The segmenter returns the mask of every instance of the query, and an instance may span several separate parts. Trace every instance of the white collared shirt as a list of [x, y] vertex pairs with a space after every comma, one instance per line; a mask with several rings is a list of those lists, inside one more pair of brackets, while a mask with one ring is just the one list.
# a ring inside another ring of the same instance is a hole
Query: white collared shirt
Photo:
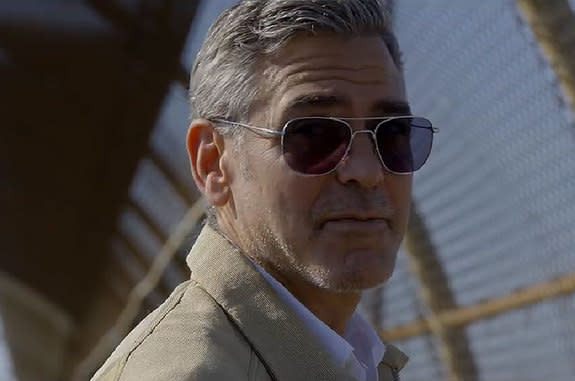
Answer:
[[385, 350], [385, 346], [375, 331], [363, 318], [358, 312], [354, 312], [346, 327], [343, 338], [317, 317], [295, 297], [278, 281], [260, 266], [255, 263], [256, 267], [271, 286], [288, 305], [293, 308], [302, 319], [311, 332], [315, 333], [318, 339], [331, 353], [337, 364], [351, 376], [359, 381], [378, 381], [377, 367], [383, 357]]

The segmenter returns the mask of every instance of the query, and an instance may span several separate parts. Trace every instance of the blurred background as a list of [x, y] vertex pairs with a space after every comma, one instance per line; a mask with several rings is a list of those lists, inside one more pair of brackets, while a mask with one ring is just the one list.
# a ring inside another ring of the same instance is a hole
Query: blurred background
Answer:
[[[88, 380], [131, 327], [161, 302], [177, 284], [189, 277], [184, 259], [201, 225], [205, 204], [193, 185], [184, 146], [188, 120], [187, 75], [207, 29], [221, 11], [236, 2], [231, 0], [0, 0], [0, 381]], [[440, 130], [429, 162], [415, 177], [414, 205], [410, 226], [393, 278], [384, 287], [367, 292], [360, 308], [385, 339], [395, 343], [412, 357], [402, 374], [403, 380], [575, 381], [575, 0], [397, 0], [389, 3], [404, 57], [408, 91], [414, 113], [429, 117]]]

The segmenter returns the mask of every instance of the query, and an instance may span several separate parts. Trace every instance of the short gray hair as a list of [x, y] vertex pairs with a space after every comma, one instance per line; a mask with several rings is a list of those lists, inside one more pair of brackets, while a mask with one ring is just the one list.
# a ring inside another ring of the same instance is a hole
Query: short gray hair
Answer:
[[399, 48], [391, 27], [391, 21], [387, 7], [383, 0], [243, 0], [230, 9], [222, 13], [210, 29], [203, 45], [197, 56], [191, 73], [190, 90], [192, 117], [209, 119], [222, 118], [234, 121], [248, 121], [251, 106], [258, 93], [259, 84], [256, 66], [261, 59], [277, 51], [296, 35], [304, 34], [313, 35], [319, 32], [327, 32], [347, 36], [380, 35], [385, 43], [393, 60], [400, 70], [402, 66]]

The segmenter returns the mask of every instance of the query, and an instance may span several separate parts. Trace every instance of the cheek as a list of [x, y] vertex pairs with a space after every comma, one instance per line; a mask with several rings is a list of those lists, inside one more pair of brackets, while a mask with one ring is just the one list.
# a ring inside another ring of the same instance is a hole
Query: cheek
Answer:
[[312, 224], [311, 211], [315, 202], [318, 198], [321, 192], [321, 187], [318, 183], [317, 179], [308, 178], [296, 176], [285, 179], [284, 183], [278, 182], [277, 187], [271, 190], [277, 195], [277, 206], [280, 224], [286, 235], [289, 236], [295, 234], [300, 235], [305, 234], [305, 230], [308, 230], [310, 235], [313, 228]]
[[387, 188], [389, 196], [390, 197], [396, 212], [396, 221], [398, 225], [397, 227], [400, 232], [403, 233], [408, 220], [411, 197], [412, 181], [412, 175], [407, 176], [392, 176], [388, 177]]

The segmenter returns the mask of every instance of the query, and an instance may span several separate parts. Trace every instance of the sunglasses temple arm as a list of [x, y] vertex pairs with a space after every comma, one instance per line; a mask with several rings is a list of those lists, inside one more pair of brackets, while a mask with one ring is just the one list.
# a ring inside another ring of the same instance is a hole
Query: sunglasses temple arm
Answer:
[[239, 125], [250, 130], [255, 133], [261, 135], [263, 135], [272, 137], [281, 136], [283, 135], [283, 131], [278, 131], [249, 125], [241, 124], [237, 124]]
[[260, 135], [263, 135], [272, 137], [281, 136], [283, 135], [283, 131], [278, 131], [250, 125], [237, 122], [230, 121], [223, 119], [214, 119], [215, 122], [243, 127], [251, 131]]

